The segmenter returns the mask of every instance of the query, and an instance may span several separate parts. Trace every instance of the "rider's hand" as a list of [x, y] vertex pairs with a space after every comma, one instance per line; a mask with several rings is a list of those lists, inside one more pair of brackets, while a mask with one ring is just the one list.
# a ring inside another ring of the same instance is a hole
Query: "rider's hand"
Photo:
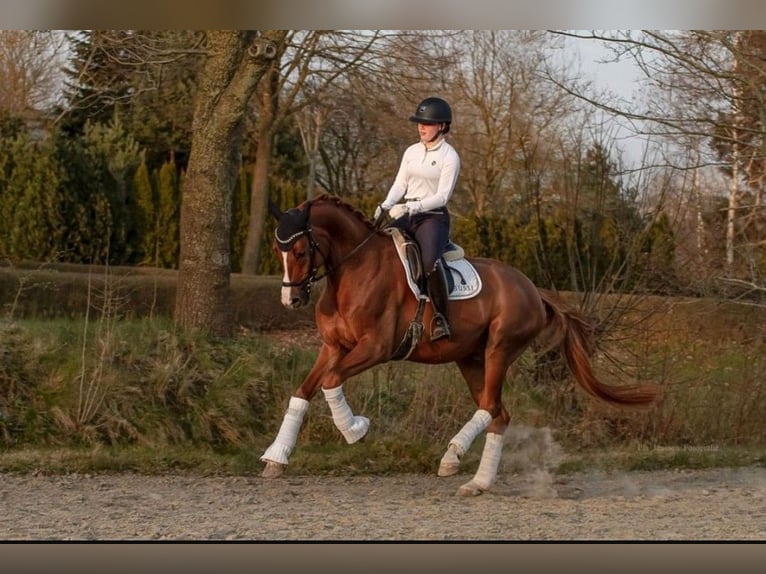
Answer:
[[374, 213], [373, 220], [376, 221], [379, 219], [382, 214], [384, 210], [387, 211], [382, 205], [378, 205]]
[[410, 210], [407, 204], [395, 204], [389, 211], [389, 215], [394, 219], [398, 219], [404, 216], [409, 214]]

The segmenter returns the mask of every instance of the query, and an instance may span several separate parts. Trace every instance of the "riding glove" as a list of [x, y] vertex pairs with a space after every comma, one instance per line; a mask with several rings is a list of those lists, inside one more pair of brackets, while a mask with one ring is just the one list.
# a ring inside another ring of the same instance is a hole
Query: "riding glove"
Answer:
[[409, 214], [410, 212], [409, 206], [406, 204], [395, 204], [389, 211], [389, 215], [394, 219], [398, 219], [404, 216]]
[[388, 212], [388, 208], [384, 208], [382, 204], [377, 206], [375, 211], [374, 213], [373, 220], [376, 221], [379, 219], [382, 214], [384, 210]]

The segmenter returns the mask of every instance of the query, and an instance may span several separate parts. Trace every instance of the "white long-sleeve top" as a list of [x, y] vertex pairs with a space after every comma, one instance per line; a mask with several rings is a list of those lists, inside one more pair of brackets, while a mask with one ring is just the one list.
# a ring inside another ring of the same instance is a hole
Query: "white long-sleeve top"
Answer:
[[421, 141], [410, 146], [405, 150], [396, 178], [381, 207], [389, 209], [404, 197], [411, 214], [427, 211], [446, 206], [454, 190], [460, 171], [460, 158], [455, 148], [442, 138], [435, 146], [429, 149]]

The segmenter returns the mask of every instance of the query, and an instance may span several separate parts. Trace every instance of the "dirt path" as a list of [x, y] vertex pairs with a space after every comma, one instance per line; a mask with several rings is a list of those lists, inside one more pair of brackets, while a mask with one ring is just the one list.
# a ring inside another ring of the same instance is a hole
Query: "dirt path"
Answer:
[[144, 476], [132, 474], [40, 476], [7, 474], [0, 475], [0, 540], [413, 540], [766, 540], [766, 468], [689, 471], [572, 474], [553, 478], [544, 472], [500, 477], [493, 491], [475, 498], [456, 497], [455, 491], [470, 475], [441, 478], [430, 475], [339, 477], [285, 477], [274, 480], [251, 477]]

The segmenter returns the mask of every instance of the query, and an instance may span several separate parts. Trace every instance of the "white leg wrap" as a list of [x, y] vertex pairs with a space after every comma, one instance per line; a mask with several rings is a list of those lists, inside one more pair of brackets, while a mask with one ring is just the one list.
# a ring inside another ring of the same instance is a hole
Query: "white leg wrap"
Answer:
[[331, 411], [334, 423], [343, 435], [349, 445], [365, 436], [369, 427], [369, 419], [362, 416], [354, 416], [343, 394], [342, 385], [331, 389], [322, 389]]
[[504, 439], [504, 435], [495, 433], [487, 433], [486, 436], [484, 448], [477, 472], [472, 481], [483, 489], [489, 489], [495, 481], [501, 457]]
[[309, 404], [308, 400], [292, 396], [279, 431], [275, 440], [267, 449], [260, 459], [262, 461], [269, 461], [287, 465], [288, 461], [288, 457], [296, 443], [298, 434], [305, 414], [308, 408]]
[[450, 440], [449, 445], [455, 445], [458, 457], [462, 456], [467, 452], [475, 438], [486, 429], [492, 420], [492, 417], [488, 411], [482, 409], [478, 409], [473, 416], [455, 436]]

